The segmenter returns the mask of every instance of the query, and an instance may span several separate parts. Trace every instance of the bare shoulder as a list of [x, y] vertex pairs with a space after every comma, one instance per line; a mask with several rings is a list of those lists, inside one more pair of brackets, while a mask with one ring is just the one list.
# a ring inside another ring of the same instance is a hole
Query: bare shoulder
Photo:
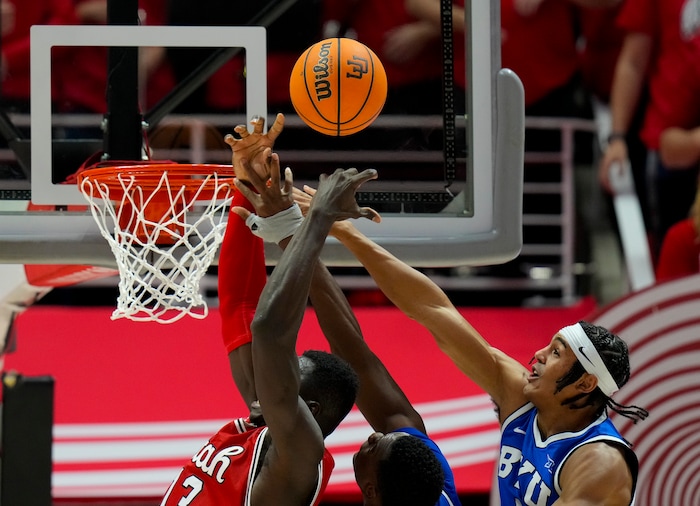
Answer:
[[628, 506], [632, 500], [633, 478], [632, 472], [626, 458], [626, 451], [622, 445], [611, 442], [598, 441], [584, 445], [574, 451], [564, 465], [561, 472], [560, 483], [562, 490], [561, 499], [564, 504], [584, 500], [591, 504], [603, 504], [613, 506]]

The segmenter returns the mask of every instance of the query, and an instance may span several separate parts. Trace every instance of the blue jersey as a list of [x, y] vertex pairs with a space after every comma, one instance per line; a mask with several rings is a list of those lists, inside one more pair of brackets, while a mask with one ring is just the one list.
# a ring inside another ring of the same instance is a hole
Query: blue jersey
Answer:
[[445, 481], [444, 482], [442, 494], [435, 506], [462, 506], [456, 491], [454, 477], [451, 469], [446, 459], [439, 448], [436, 443], [431, 440], [426, 434], [414, 428], [407, 428], [398, 429], [393, 432], [404, 432], [418, 438], [426, 444], [433, 452], [438, 459], [443, 469]]
[[573, 451], [585, 444], [602, 441], [612, 442], [625, 449], [626, 459], [633, 475], [633, 499], [637, 478], [638, 462], [628, 443], [624, 440], [605, 413], [584, 429], [578, 432], [567, 432], [556, 434], [543, 441], [537, 425], [537, 411], [533, 405], [528, 403], [509, 416], [502, 425], [502, 431], [498, 475], [500, 502], [501, 506], [550, 506], [559, 498], [561, 491], [559, 480], [562, 467]]

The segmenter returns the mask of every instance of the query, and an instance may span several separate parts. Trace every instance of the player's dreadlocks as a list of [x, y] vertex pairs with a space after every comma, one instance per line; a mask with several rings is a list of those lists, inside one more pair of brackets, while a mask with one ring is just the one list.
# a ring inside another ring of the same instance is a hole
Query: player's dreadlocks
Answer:
[[[630, 379], [629, 351], [626, 343], [619, 337], [603, 327], [594, 325], [584, 321], [578, 322], [593, 344], [616, 383], [621, 388]], [[648, 411], [635, 405], [626, 406], [615, 401], [602, 392], [600, 388], [596, 388], [592, 393], [579, 395], [567, 400], [567, 404], [575, 404], [572, 408], [588, 405], [600, 406], [597, 414], [601, 414], [608, 408], [629, 419], [636, 423], [648, 417]], [[573, 383], [586, 372], [581, 362], [577, 361], [572, 367], [557, 383], [558, 391]], [[578, 404], [577, 401], [582, 399], [587, 397], [583, 404]]]

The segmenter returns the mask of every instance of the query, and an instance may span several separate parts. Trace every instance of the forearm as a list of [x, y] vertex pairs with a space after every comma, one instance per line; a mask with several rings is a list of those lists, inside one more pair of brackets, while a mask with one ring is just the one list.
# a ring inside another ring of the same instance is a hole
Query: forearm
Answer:
[[611, 93], [611, 132], [627, 134], [640, 99], [646, 78], [651, 48], [651, 41], [648, 36], [640, 34], [627, 35], [615, 71]]
[[440, 349], [468, 376], [490, 394], [499, 405], [511, 408], [506, 396], [513, 383], [518, 384], [522, 376], [522, 367], [513, 360], [496, 351], [460, 314], [440, 287], [422, 273], [402, 262], [385, 249], [370, 240], [350, 225], [333, 228], [333, 235], [344, 244], [363, 265], [379, 287], [396, 306], [410, 318], [425, 326], [432, 335]]
[[689, 130], [674, 127], [665, 130], [660, 137], [660, 146], [659, 153], [661, 161], [666, 167], [671, 169], [678, 168], [682, 169], [690, 167], [697, 164], [700, 159], [700, 126]]
[[343, 292], [328, 270], [320, 261], [314, 272], [309, 293], [311, 302], [316, 313], [319, 324], [333, 352], [337, 354], [353, 365], [354, 368], [361, 366], [368, 350], [363, 338], [359, 324]]
[[413, 427], [425, 432], [424, 422], [381, 361], [369, 347], [363, 337], [360, 326], [344, 294], [326, 267], [320, 261], [314, 273], [310, 291], [310, 297], [320, 325], [333, 353], [347, 361], [360, 377], [360, 387], [356, 401], [358, 407], [368, 422], [376, 431], [387, 432], [403, 427]]
[[370, 240], [349, 223], [343, 223], [335, 227], [331, 233], [359, 260], [384, 294], [403, 312], [409, 317], [425, 324], [426, 308], [446, 305], [451, 306], [450, 302], [442, 290], [431, 280], [426, 276], [398, 259], [384, 248]]
[[298, 295], [304, 293], [308, 294], [313, 274], [327, 235], [333, 222], [332, 217], [311, 211], [286, 247], [285, 251], [263, 291], [256, 311], [254, 336], [257, 336], [262, 327], [272, 326], [271, 331], [264, 334], [274, 334], [274, 328], [283, 327], [299, 328], [308, 299]]
[[332, 223], [307, 218], [289, 244], [269, 279], [262, 293], [252, 325], [253, 336], [252, 351], [256, 388], [266, 421], [274, 437], [295, 438], [294, 427], [308, 427], [304, 421], [308, 414], [299, 409], [300, 370], [296, 350], [297, 335], [305, 313], [311, 279], [328, 231]]

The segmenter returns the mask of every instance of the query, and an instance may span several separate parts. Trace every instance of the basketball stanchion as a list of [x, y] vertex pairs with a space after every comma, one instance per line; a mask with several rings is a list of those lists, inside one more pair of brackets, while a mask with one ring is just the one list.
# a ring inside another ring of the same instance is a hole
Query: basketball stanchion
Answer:
[[199, 290], [199, 284], [212, 262], [223, 239], [227, 220], [227, 211], [235, 190], [233, 167], [224, 165], [163, 163], [151, 164], [145, 162], [141, 165], [124, 165], [89, 168], [78, 174], [78, 186], [88, 203], [102, 236], [107, 240], [115, 257], [120, 277], [117, 307], [111, 316], [112, 320], [124, 317], [136, 321], [155, 321], [161, 323], [172, 323], [187, 315], [201, 319], [208, 315], [208, 307]]

